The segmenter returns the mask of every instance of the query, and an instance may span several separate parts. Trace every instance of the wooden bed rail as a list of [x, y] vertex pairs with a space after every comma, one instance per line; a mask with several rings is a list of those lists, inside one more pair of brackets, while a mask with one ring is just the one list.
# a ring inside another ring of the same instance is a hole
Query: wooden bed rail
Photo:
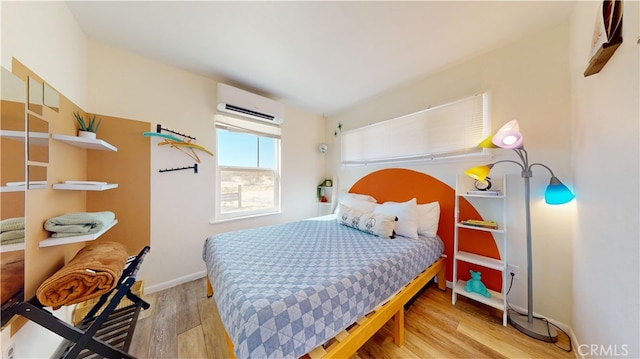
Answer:
[[211, 298], [213, 295], [214, 294], [212, 285], [210, 281], [210, 279], [207, 274], [207, 281], [206, 279], [207, 287], [207, 298]]
[[[404, 305], [424, 287], [432, 278], [436, 277], [439, 290], [446, 290], [446, 257], [442, 256], [399, 291], [396, 295], [387, 302], [359, 319], [350, 327], [344, 330], [331, 339], [323, 346], [318, 346], [303, 357], [312, 359], [327, 358], [348, 358], [352, 356], [377, 332], [394, 316], [394, 343], [401, 347], [404, 342]], [[231, 359], [235, 357], [233, 344], [225, 330], [225, 336]], [[207, 297], [211, 297], [213, 293], [213, 288], [207, 276]]]

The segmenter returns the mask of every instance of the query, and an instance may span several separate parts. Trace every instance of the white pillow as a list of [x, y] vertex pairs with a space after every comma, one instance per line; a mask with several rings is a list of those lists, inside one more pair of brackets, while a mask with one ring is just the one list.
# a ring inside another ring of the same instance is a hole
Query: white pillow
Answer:
[[438, 201], [430, 203], [417, 205], [418, 234], [431, 237], [435, 237], [438, 229], [440, 213], [440, 207]]
[[[378, 205], [373, 197], [364, 195], [352, 194], [348, 194], [341, 197], [339, 203], [358, 210], [365, 212], [372, 212]], [[366, 197], [369, 197], [374, 200], [372, 201]]]
[[360, 211], [342, 204], [338, 206], [337, 222], [340, 224], [351, 227], [370, 234], [385, 238], [393, 238], [396, 221], [396, 217], [391, 215], [379, 214], [368, 212]]
[[341, 195], [341, 199], [346, 199], [346, 198], [359, 200], [377, 203], [377, 200], [373, 197], [369, 195], [355, 193], [343, 192]]
[[395, 215], [398, 219], [395, 229], [396, 234], [402, 236], [414, 239], [418, 239], [417, 204], [415, 197], [411, 200], [403, 203], [393, 202], [386, 202], [377, 206], [373, 211], [375, 213], [379, 213], [391, 215]]

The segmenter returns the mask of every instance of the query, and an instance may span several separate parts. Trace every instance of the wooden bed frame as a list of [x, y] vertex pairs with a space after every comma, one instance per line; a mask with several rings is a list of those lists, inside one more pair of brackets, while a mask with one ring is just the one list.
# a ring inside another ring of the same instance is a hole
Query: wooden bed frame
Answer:
[[[404, 342], [404, 305], [413, 297], [432, 279], [436, 276], [438, 288], [446, 291], [447, 254], [443, 254], [439, 259], [413, 279], [394, 296], [390, 300], [359, 319], [348, 328], [341, 332], [322, 346], [317, 347], [305, 355], [304, 358], [347, 358], [353, 355], [380, 329], [393, 317], [394, 321], [394, 343], [401, 347]], [[453, 189], [444, 183], [426, 174], [406, 169], [384, 169], [366, 175], [353, 185], [348, 192], [371, 195], [380, 203], [390, 201], [403, 202], [416, 198], [419, 204], [428, 203], [436, 201], [440, 202], [441, 214], [438, 233], [445, 244], [445, 253], [448, 249], [447, 244], [452, 243], [453, 233], [453, 206], [454, 196]], [[235, 358], [233, 344], [225, 330], [226, 341], [231, 358]], [[213, 288], [207, 276], [207, 297], [213, 296]]]

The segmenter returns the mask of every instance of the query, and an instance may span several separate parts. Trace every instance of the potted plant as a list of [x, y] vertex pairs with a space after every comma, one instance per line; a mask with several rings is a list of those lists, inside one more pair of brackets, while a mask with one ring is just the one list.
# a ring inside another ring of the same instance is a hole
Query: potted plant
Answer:
[[79, 125], [78, 134], [79, 137], [96, 138], [96, 133], [99, 128], [101, 124], [102, 119], [96, 119], [95, 113], [91, 118], [84, 119], [78, 112], [74, 112], [73, 114]]

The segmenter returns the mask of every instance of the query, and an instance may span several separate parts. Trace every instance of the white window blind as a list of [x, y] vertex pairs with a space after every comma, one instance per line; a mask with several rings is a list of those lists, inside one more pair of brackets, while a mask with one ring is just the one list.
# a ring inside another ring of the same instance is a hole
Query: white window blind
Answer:
[[488, 135], [487, 102], [487, 94], [484, 93], [400, 117], [359, 128], [343, 132], [341, 136], [342, 161], [343, 165], [358, 165], [376, 163], [423, 160], [430, 160], [484, 153], [482, 149], [476, 146]]

